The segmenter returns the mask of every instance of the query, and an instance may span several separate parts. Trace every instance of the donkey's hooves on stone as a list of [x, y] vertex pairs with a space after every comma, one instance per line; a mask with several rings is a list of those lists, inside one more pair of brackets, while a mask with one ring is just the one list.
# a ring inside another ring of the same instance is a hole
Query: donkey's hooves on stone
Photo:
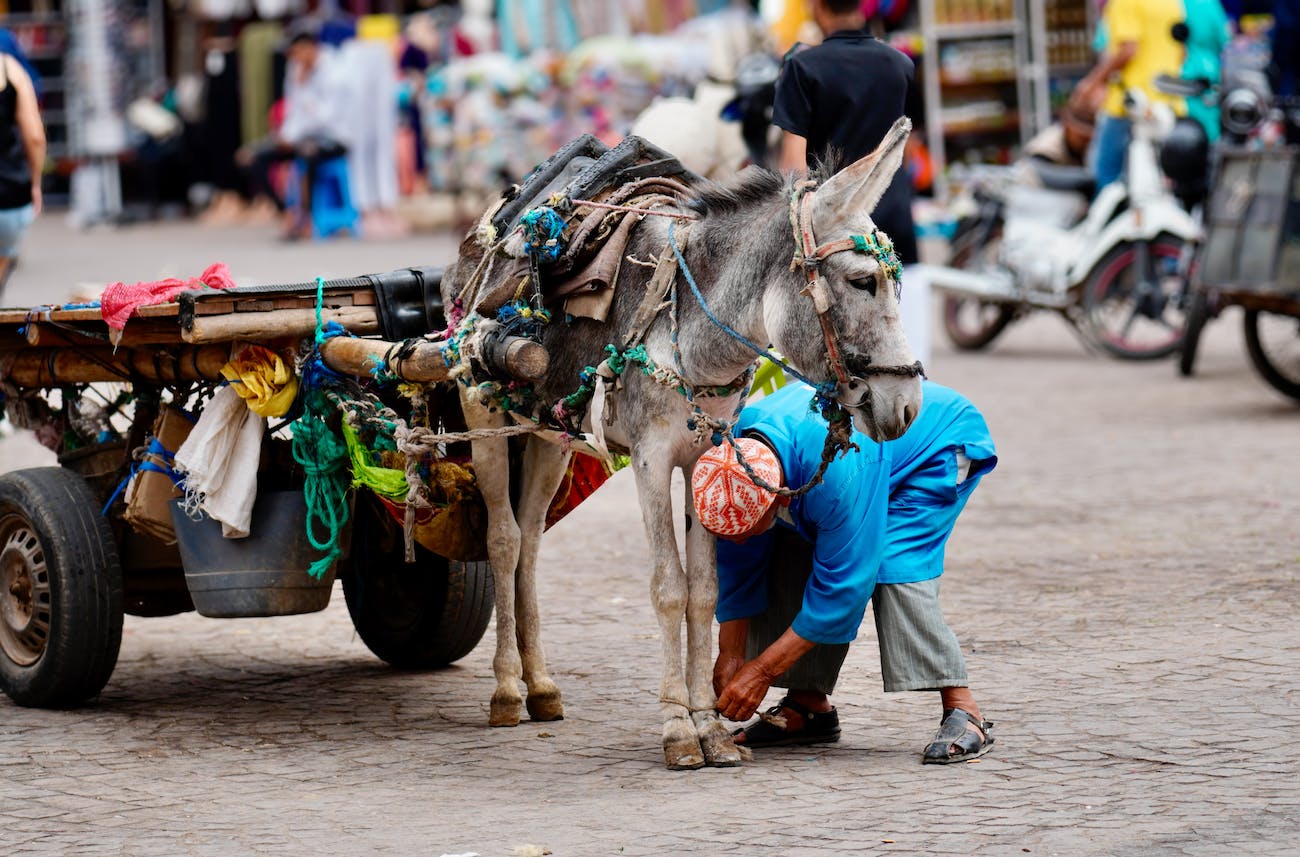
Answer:
[[517, 726], [520, 722], [521, 702], [518, 698], [497, 700], [499, 699], [493, 698], [490, 708], [489, 724], [493, 727], [510, 727]]
[[666, 764], [669, 770], [694, 770], [702, 767], [707, 763], [704, 754], [697, 740], [673, 740], [665, 743], [664, 749]]
[[526, 701], [526, 706], [531, 720], [542, 722], [555, 721], [564, 719], [564, 709], [558, 690], [552, 695], [544, 695], [540, 697], [530, 693]]
[[742, 749], [736, 746], [728, 734], [721, 737], [707, 735], [701, 737], [701, 743], [708, 767], [739, 767], [745, 759]]

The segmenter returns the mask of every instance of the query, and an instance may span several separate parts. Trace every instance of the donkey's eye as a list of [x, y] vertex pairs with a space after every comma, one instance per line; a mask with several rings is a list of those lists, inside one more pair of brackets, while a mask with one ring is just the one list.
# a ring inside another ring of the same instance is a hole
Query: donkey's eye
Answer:
[[863, 278], [850, 279], [849, 283], [854, 289], [862, 291], [865, 290], [873, 297], [877, 295], [878, 281], [877, 275], [873, 274]]

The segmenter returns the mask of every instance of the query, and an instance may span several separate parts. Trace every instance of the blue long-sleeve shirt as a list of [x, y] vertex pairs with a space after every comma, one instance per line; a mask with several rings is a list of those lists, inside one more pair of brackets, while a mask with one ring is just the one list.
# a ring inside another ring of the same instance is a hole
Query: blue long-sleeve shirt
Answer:
[[[994, 446], [982, 416], [968, 400], [948, 388], [925, 381], [921, 412], [902, 438], [879, 445], [857, 431], [853, 436], [860, 449], [833, 461], [820, 485], [793, 501], [776, 525], [791, 528], [814, 546], [812, 567], [801, 610], [791, 627], [799, 636], [817, 643], [842, 643], [854, 640], [876, 583], [903, 583], [929, 579], [942, 574], [943, 549], [953, 521], [975, 484], [996, 462]], [[809, 409], [812, 388], [794, 384], [745, 408], [737, 430], [764, 436], [781, 460], [787, 486], [803, 485], [819, 467], [827, 422]], [[771, 530], [739, 544], [720, 540], [717, 548], [719, 588], [718, 621], [755, 616], [766, 608], [766, 574], [774, 535]], [[968, 477], [958, 485], [958, 450], [972, 462]]]

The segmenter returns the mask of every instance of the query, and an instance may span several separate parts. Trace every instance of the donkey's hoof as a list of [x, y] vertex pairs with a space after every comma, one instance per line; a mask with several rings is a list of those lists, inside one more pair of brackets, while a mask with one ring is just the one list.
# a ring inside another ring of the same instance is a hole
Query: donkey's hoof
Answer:
[[489, 725], [493, 727], [514, 727], [520, 723], [522, 705], [519, 697], [499, 697], [494, 695], [490, 707]]
[[742, 749], [735, 744], [731, 735], [719, 721], [714, 721], [701, 729], [700, 744], [707, 763], [711, 767], [736, 767], [741, 765], [745, 758]]
[[541, 693], [530, 692], [527, 696], [526, 703], [527, 710], [532, 721], [544, 722], [562, 720], [564, 716], [564, 710], [559, 691], [557, 687], [553, 692]]
[[693, 770], [699, 769], [705, 766], [706, 760], [698, 745], [691, 748], [687, 747], [679, 748], [665, 747], [665, 753], [666, 767], [670, 770], [676, 771]]

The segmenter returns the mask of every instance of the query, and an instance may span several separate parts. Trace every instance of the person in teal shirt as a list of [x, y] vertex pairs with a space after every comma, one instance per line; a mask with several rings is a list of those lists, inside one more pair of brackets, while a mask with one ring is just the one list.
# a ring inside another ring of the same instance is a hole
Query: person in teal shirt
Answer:
[[[1185, 58], [1181, 74], [1184, 79], [1203, 79], [1217, 87], [1221, 80], [1221, 55], [1231, 37], [1231, 27], [1227, 14], [1218, 0], [1184, 0], [1187, 32]], [[1211, 144], [1218, 139], [1220, 128], [1218, 97], [1217, 92], [1207, 92], [1205, 96], [1187, 98], [1187, 115], [1197, 120], [1203, 127]]]
[[[735, 521], [736, 509], [718, 509], [717, 497], [708, 496], [705, 475], [726, 464], [727, 446], [709, 451], [697, 466], [693, 483], [697, 520], [720, 538], [717, 546], [719, 651], [714, 677], [719, 712], [738, 722], [753, 715], [771, 685], [790, 689], [783, 700], [735, 736], [738, 743], [753, 747], [816, 743], [839, 739], [838, 714], [829, 701], [843, 661], [871, 601], [877, 626], [885, 691], [940, 690], [943, 708], [940, 731], [922, 753], [924, 763], [946, 763], [981, 756], [994, 742], [969, 689], [961, 648], [939, 609], [938, 595], [947, 539], [976, 485], [997, 463], [994, 445], [983, 417], [967, 399], [950, 389], [926, 380], [920, 414], [902, 437], [879, 445], [857, 431], [852, 437], [858, 448], [832, 461], [821, 484], [791, 501], [772, 499], [762, 516], [737, 533], [717, 522]], [[808, 386], [794, 383], [746, 408], [737, 427], [742, 447], [773, 456], [784, 486], [800, 486], [809, 480], [821, 462], [827, 422], [808, 408], [814, 394]]]

